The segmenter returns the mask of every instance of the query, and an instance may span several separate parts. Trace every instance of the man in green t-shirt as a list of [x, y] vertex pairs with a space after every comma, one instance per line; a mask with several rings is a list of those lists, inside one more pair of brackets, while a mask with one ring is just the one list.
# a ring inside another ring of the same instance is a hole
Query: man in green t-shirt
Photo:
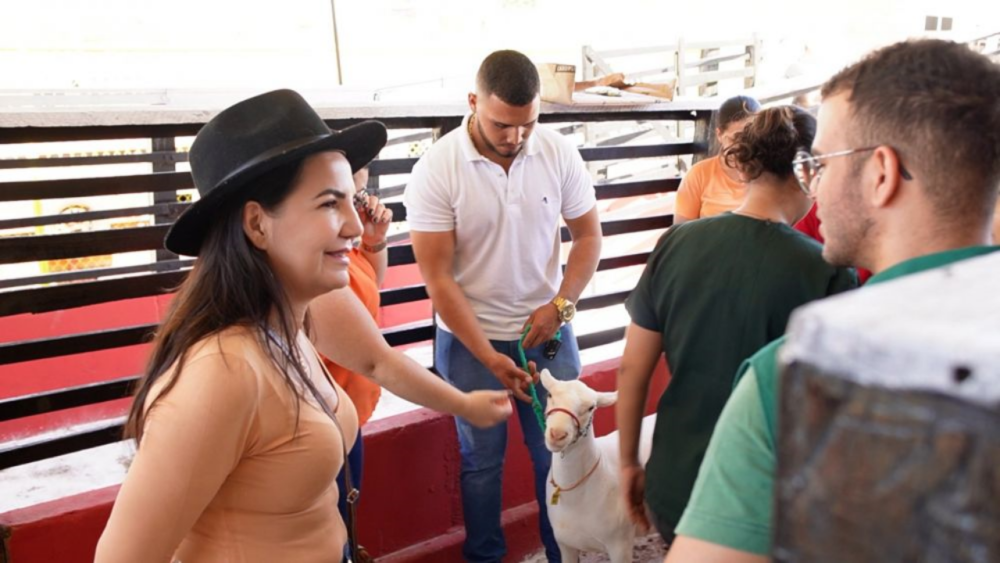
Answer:
[[[826, 243], [822, 254], [829, 263], [871, 269], [875, 274], [865, 287], [999, 250], [989, 246], [990, 226], [1000, 180], [1000, 67], [961, 44], [936, 40], [919, 40], [895, 44], [877, 51], [834, 76], [823, 87], [818, 129], [811, 153], [797, 158], [799, 177], [816, 198]], [[779, 374], [777, 355], [782, 339], [763, 348], [742, 366], [733, 392], [717, 424], [687, 508], [677, 528], [678, 538], [667, 557], [667, 562], [736, 563], [766, 561], [770, 552], [772, 503], [775, 468], [777, 395]]]
[[[816, 130], [816, 118], [801, 108], [783, 106], [763, 110], [739, 133], [724, 155], [746, 180], [747, 197], [735, 211], [673, 227], [657, 244], [638, 284], [625, 303], [631, 317], [618, 383], [617, 415], [619, 431], [623, 488], [632, 518], [645, 524], [644, 504], [649, 507], [655, 527], [667, 542], [672, 540], [675, 527], [685, 507], [716, 421], [732, 389], [732, 375], [745, 357], [784, 333], [791, 312], [801, 305], [857, 286], [853, 270], [831, 266], [822, 260], [820, 244], [790, 227], [806, 213], [813, 203], [796, 180], [792, 164], [796, 151], [810, 147]], [[639, 431], [653, 366], [665, 351], [672, 379], [659, 402], [650, 458], [643, 469], [638, 454]]]

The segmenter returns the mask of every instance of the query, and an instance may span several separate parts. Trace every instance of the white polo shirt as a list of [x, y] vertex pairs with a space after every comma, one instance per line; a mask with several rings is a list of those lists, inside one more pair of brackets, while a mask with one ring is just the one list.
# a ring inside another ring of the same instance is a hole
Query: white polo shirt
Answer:
[[[591, 178], [577, 149], [560, 134], [537, 125], [507, 172], [478, 152], [469, 136], [467, 115], [460, 127], [445, 135], [427, 151], [414, 167], [404, 198], [410, 230], [424, 232], [455, 232], [455, 251], [453, 272], [488, 339], [509, 341], [520, 339], [520, 328], [533, 311], [555, 297], [562, 280], [560, 261], [560, 215], [568, 220], [580, 217], [595, 207], [596, 199]], [[439, 327], [450, 331], [438, 316]]]

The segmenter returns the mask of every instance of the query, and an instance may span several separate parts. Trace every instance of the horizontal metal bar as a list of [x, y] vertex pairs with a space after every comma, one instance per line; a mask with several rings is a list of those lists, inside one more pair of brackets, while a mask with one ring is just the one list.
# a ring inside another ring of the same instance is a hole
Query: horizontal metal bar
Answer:
[[20, 341], [0, 344], [0, 365], [23, 362], [47, 358], [142, 344], [148, 341], [159, 326], [156, 324], [145, 324], [114, 329], [82, 333], [66, 336]]
[[[673, 223], [673, 215], [661, 215], [657, 216], [602, 222], [602, 235], [605, 237], [644, 231], [669, 228]], [[568, 227], [561, 227], [561, 242], [568, 242], [572, 240]]]
[[0, 160], [0, 169], [42, 168], [93, 165], [101, 165], [139, 163], [174, 163], [187, 162], [188, 156], [187, 152], [165, 151], [120, 155], [65, 157], [25, 159], [8, 159]]
[[[669, 106], [671, 104], [646, 104], [650, 107], [640, 114], [633, 113], [627, 110], [628, 105], [615, 110], [613, 105], [604, 106], [607, 110], [600, 113], [594, 113], [577, 110], [572, 106], [565, 106], [565, 109], [557, 113], [542, 114], [538, 117], [540, 123], [585, 122], [610, 122], [647, 121], [693, 121], [711, 114], [712, 109], [677, 110], [661, 109]], [[706, 100], [701, 103], [714, 104], [712, 100]]]
[[646, 47], [620, 49], [604, 51], [594, 51], [603, 58], [617, 58], [636, 55], [644, 55], [676, 51], [678, 47], [677, 43]]
[[154, 215], [166, 217], [171, 223], [192, 204], [191, 203], [167, 203], [149, 206], [113, 209], [30, 217], [6, 220], [0, 220], [0, 230], [72, 223], [79, 223], [87, 221], [134, 217], [146, 215]]
[[381, 159], [372, 161], [369, 167], [370, 172], [375, 175], [409, 174], [416, 163], [419, 159], [415, 158], [403, 158], [399, 159]]
[[579, 335], [577, 338], [579, 349], [583, 350], [619, 341], [623, 339], [626, 331], [626, 327], [620, 327], [583, 335]]
[[163, 241], [170, 225], [153, 226], [121, 229], [113, 229], [80, 233], [0, 238], [0, 264], [4, 264], [80, 257], [159, 249], [163, 247]]
[[650, 252], [639, 253], [608, 258], [600, 260], [598, 266], [597, 270], [602, 271], [627, 267], [646, 264], [647, 263]]
[[0, 201], [23, 201], [87, 197], [154, 192], [165, 192], [189, 189], [195, 187], [189, 172], [169, 172], [137, 175], [54, 180], [12, 182], [0, 183]]
[[611, 147], [581, 148], [580, 152], [583, 160], [589, 162], [605, 160], [621, 160], [694, 154], [697, 150], [694, 142], [678, 142], [649, 145], [630, 145]]
[[112, 443], [122, 440], [123, 418], [118, 418], [107, 421], [103, 424], [91, 426], [84, 430], [52, 439], [43, 439], [27, 445], [9, 443], [4, 445], [0, 445], [0, 470], [87, 449]]
[[433, 340], [435, 332], [434, 323], [429, 320], [414, 326], [402, 327], [383, 331], [383, 337], [392, 347]]
[[407, 244], [405, 245], [390, 246], [388, 249], [388, 266], [396, 266], [417, 263], [411, 245]]
[[616, 305], [623, 303], [632, 290], [628, 290], [600, 295], [592, 296], [581, 299], [576, 305], [577, 311], [582, 311], [598, 309]]
[[[182, 269], [191, 267], [194, 263], [194, 259], [184, 259], [180, 260], [171, 260], [131, 266], [77, 270], [37, 276], [0, 280], [0, 289], [84, 280], [90, 280], [113, 276], [141, 273], [155, 273]], [[6, 293], [0, 293], [0, 297], [5, 297]]]
[[140, 376], [132, 376], [108, 381], [42, 392], [26, 396], [9, 399], [0, 400], [0, 421], [10, 420], [109, 401], [127, 398], [131, 391], [133, 384], [138, 380]]
[[430, 299], [425, 286], [421, 284], [387, 290], [382, 290], [380, 297], [380, 306], [389, 306], [419, 301]]
[[698, 60], [685, 64], [685, 68], [699, 68], [733, 60], [743, 59], [747, 57], [748, 53], [746, 51], [739, 53], [713, 56]]
[[128, 299], [173, 293], [189, 272], [185, 270], [80, 283], [67, 284], [5, 292], [0, 300], [0, 317], [26, 313], [36, 314]]
[[757, 43], [753, 37], [740, 38], [716, 41], [704, 41], [684, 42], [684, 49], [699, 50], [720, 49], [728, 47], [746, 47], [753, 46]]
[[667, 179], [613, 183], [611, 184], [600, 184], [595, 187], [597, 199], [602, 200], [649, 195], [663, 194], [676, 191], [680, 184], [681, 178], [667, 178]]

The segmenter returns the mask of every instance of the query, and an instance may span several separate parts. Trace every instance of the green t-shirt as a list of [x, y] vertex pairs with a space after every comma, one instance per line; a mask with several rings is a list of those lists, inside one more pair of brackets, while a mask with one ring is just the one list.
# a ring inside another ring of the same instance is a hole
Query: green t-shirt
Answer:
[[[779, 375], [777, 352], [784, 342], [784, 336], [759, 351], [740, 367], [734, 390], [720, 417], [686, 511], [676, 529], [677, 534], [748, 552], [764, 555], [770, 553], [773, 489], [776, 466], [777, 406]], [[971, 247], [923, 256], [896, 265], [871, 278], [867, 285], [876, 284], [1000, 250], [1000, 247]]]
[[833, 268], [822, 260], [820, 244], [785, 225], [729, 213], [684, 224], [668, 231], [657, 243], [639, 283], [625, 303], [634, 324], [662, 334], [662, 344], [672, 378], [659, 403], [651, 457], [646, 468], [646, 501], [659, 521], [675, 526], [684, 510], [717, 419], [732, 390], [732, 375], [743, 360], [763, 345], [784, 334], [791, 312], [802, 304], [857, 286], [854, 270]]

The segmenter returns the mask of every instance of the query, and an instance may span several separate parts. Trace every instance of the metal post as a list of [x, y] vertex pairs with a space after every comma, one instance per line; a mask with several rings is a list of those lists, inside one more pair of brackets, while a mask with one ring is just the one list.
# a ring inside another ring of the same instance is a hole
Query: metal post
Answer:
[[[151, 147], [154, 154], [164, 152], [176, 152], [175, 137], [155, 137], [151, 139], [152, 143]], [[153, 173], [176, 172], [175, 158], [158, 158], [153, 161], [152, 166]], [[176, 191], [153, 192], [153, 205], [178, 203], [178, 195]], [[178, 259], [177, 255], [163, 248], [156, 250], [156, 261], [160, 262]], [[159, 213], [154, 215], [154, 224], [158, 225], [172, 223], [175, 218], [169, 213]]]
[[342, 69], [339, 44], [339, 36], [337, 22], [335, 0], [331, 0], [331, 5], [332, 23], [335, 54], [337, 69], [338, 85], [343, 85]]

